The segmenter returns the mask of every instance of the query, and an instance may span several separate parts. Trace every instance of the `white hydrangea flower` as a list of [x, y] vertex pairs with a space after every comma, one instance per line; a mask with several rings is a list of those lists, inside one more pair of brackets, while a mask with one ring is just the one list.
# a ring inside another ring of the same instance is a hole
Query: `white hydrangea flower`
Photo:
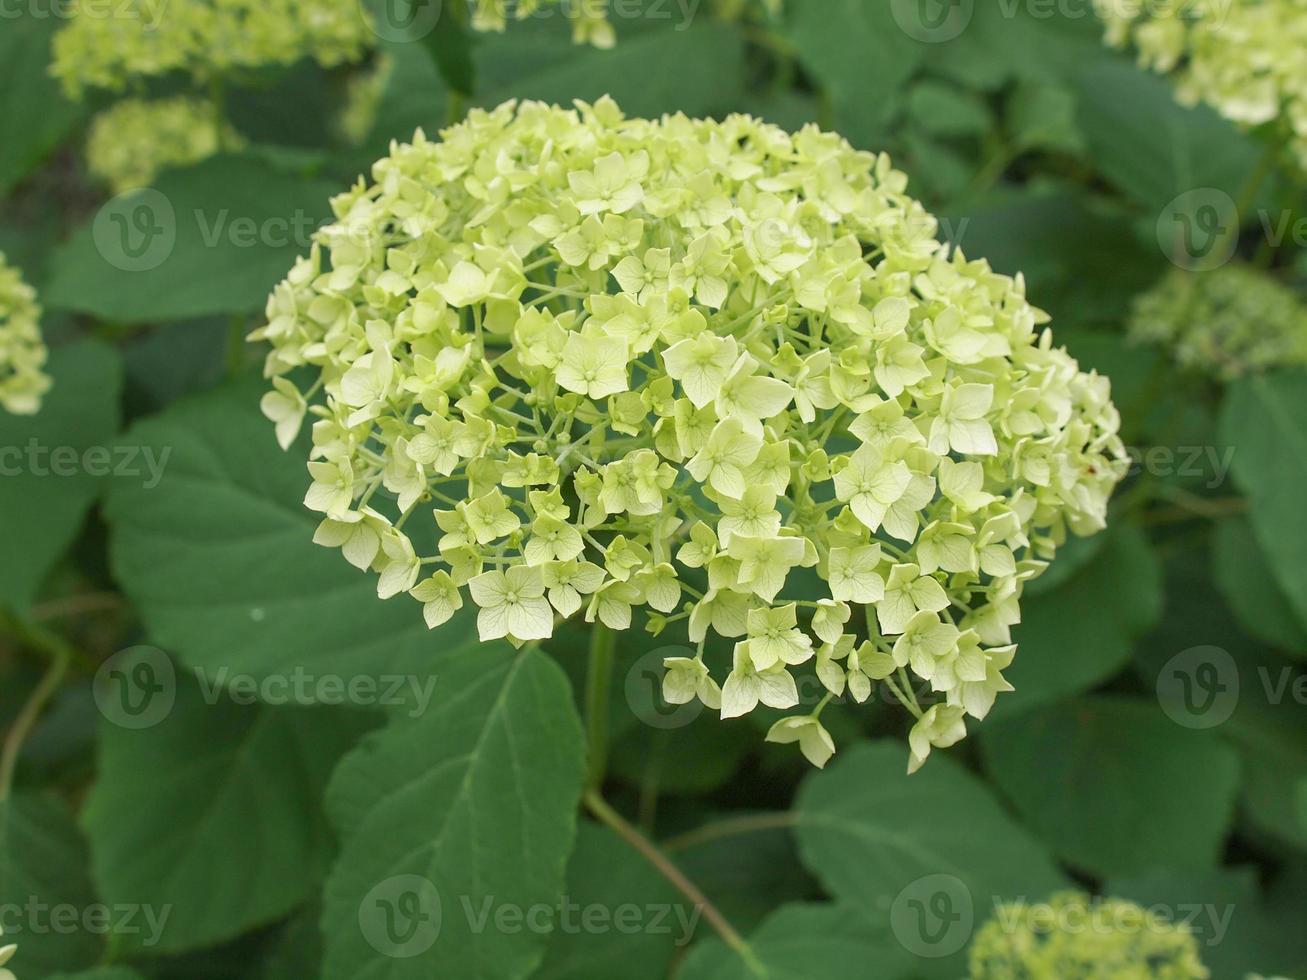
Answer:
[[[1043, 570], [1068, 533], [1090, 534], [1104, 526], [1108, 498], [1127, 466], [1107, 383], [1052, 345], [1044, 314], [1026, 302], [1023, 283], [948, 248], [889, 161], [812, 127], [793, 135], [750, 118], [631, 120], [606, 98], [568, 110], [529, 102], [475, 112], [434, 142], [418, 132], [333, 203], [336, 218], [268, 300], [267, 323], [253, 337], [271, 345], [265, 371], [275, 387], [264, 407], [285, 445], [306, 410], [313, 421], [308, 506], [324, 516], [317, 540], [381, 574], [380, 593], [410, 590], [431, 626], [447, 621], [470, 593], [482, 638], [521, 642], [551, 636], [558, 617], [576, 616], [626, 630], [642, 608], [650, 631], [685, 630], [696, 656], [669, 658], [663, 693], [672, 704], [697, 699], [726, 716], [798, 705], [797, 675], [813, 670], [829, 693], [863, 702], [882, 684], [914, 713], [913, 762], [965, 735], [964, 716], [983, 717], [1002, 690], [1023, 584]], [[820, 765], [833, 748], [812, 709], [771, 730]], [[736, 641], [732, 664], [716, 663], [709, 634]]]
[[1094, 0], [1095, 7], [1108, 26], [1107, 41], [1118, 46], [1132, 45], [1137, 51], [1140, 63], [1161, 73], [1174, 75], [1178, 96], [1187, 103], [1205, 102], [1232, 121], [1249, 128], [1274, 122], [1291, 146], [1301, 166], [1307, 167], [1307, 83], [1301, 69], [1302, 51], [1307, 48], [1307, 7], [1299, 0], [1188, 0], [1182, 3], [1141, 3], [1136, 0]]

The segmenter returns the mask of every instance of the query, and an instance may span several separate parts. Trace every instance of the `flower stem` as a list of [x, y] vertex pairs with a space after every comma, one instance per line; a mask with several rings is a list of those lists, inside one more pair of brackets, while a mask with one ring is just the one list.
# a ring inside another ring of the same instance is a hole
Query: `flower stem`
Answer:
[[739, 933], [722, 915], [703, 893], [659, 848], [604, 801], [599, 794], [591, 790], [584, 793], [583, 802], [589, 811], [644, 857], [682, 894], [701, 910], [703, 916], [725, 943], [741, 957], [755, 976], [766, 977], [766, 972], [749, 945]]
[[50, 665], [16, 717], [0, 749], [0, 802], [8, 798], [22, 747], [37, 722], [44, 707], [58, 689], [73, 655], [73, 648], [56, 634], [37, 626], [15, 621], [12, 625], [25, 643], [40, 649], [49, 656]]
[[602, 784], [606, 769], [609, 726], [609, 703], [616, 634], [601, 622], [595, 622], [591, 633], [586, 688], [586, 712], [588, 759], [587, 788], [597, 790]]

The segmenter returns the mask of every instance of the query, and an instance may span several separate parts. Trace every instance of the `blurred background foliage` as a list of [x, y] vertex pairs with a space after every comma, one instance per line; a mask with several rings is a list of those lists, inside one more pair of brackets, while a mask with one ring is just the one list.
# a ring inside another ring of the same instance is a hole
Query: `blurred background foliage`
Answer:
[[[643, 677], [613, 690], [610, 800], [698, 885], [776, 978], [959, 977], [967, 954], [918, 959], [890, 929], [892, 905], [915, 880], [944, 871], [967, 883], [981, 925], [999, 899], [1040, 899], [1071, 886], [1175, 910], [1232, 909], [1228, 922], [1192, 921], [1202, 958], [1217, 979], [1257, 972], [1307, 978], [1307, 708], [1301, 700], [1307, 646], [1307, 381], [1280, 351], [1206, 373], [1175, 352], [1201, 272], [1179, 271], [1158, 235], [1182, 194], [1219, 192], [1238, 205], [1232, 258], [1279, 291], [1234, 315], [1254, 330], [1269, 308], [1298, 335], [1307, 250], [1267, 228], [1302, 214], [1303, 175], [1269, 164], [1261, 142], [1205, 107], [1182, 107], [1166, 82], [1105, 45], [1089, 4], [978, 3], [966, 28], [947, 41], [918, 41], [904, 31], [899, 0], [705, 1], [690, 14], [673, 0], [646, 0], [614, 18], [614, 47], [575, 45], [564, 17], [533, 17], [500, 33], [476, 33], [452, 15], [419, 41], [381, 38], [355, 62], [244, 69], [222, 80], [221, 116], [203, 143], [153, 153], [149, 183], [179, 218], [167, 261], [133, 272], [106, 256], [96, 217], [126, 179], [93, 172], [87, 158], [116, 95], [70, 100], [49, 72], [57, 9], [34, 2], [0, 21], [0, 248], [39, 290], [55, 386], [36, 418], [0, 417], [0, 445], [151, 447], [170, 454], [162, 481], [18, 476], [0, 479], [0, 598], [8, 631], [0, 667], [0, 725], [10, 729], [42, 680], [50, 651], [67, 653], [68, 674], [23, 745], [0, 827], [0, 902], [143, 904], [174, 909], [157, 946], [126, 933], [21, 936], [17, 972], [26, 980], [85, 970], [100, 979], [317, 976], [721, 980], [758, 974], [701, 926], [689, 953], [664, 935], [454, 936], [442, 959], [378, 960], [360, 942], [348, 884], [367, 868], [359, 825], [419, 847], [422, 817], [449, 804], [438, 786], [419, 790], [409, 813], [363, 814], [360, 799], [407, 781], [495, 723], [490, 703], [351, 747], [380, 717], [334, 706], [205, 705], [193, 675], [283, 677], [302, 666], [352, 677], [435, 671], [442, 691], [466, 672], [504, 671], [500, 696], [527, 713], [527, 685], [550, 681], [540, 653], [512, 672], [491, 653], [465, 667], [475, 632], [428, 634], [411, 604], [376, 602], [369, 581], [311, 542], [300, 452], [280, 453], [258, 409], [257, 355], [243, 344], [270, 289], [307, 245], [306, 232], [241, 237], [218, 223], [310, 230], [390, 143], [512, 97], [565, 103], [611, 94], [629, 115], [750, 113], [791, 129], [815, 122], [868, 149], [888, 151], [956, 246], [1028, 281], [1032, 301], [1052, 313], [1058, 343], [1112, 378], [1128, 441], [1145, 461], [1117, 496], [1109, 533], [1073, 545], [1029, 591], [1009, 695], [973, 738], [908, 780], [901, 771], [902, 712], [828, 710], [841, 752], [822, 774], [760, 740], [768, 711], [726, 725], [706, 716], [680, 728], [654, 729], [636, 717]], [[533, 822], [527, 867], [490, 867], [508, 901], [564, 890], [581, 905], [684, 901], [608, 829], [584, 821], [563, 879], [570, 816]], [[140, 643], [177, 658], [178, 703], [151, 734], [119, 728], [97, 714], [90, 680], [106, 657]], [[1241, 692], [1228, 720], [1209, 728], [1177, 722], [1164, 697], [1175, 657], [1215, 646]], [[458, 771], [493, 801], [519, 792], [489, 749]], [[565, 629], [546, 650], [581, 689], [585, 636]], [[194, 98], [191, 78], [142, 79], [126, 97]], [[98, 157], [139, 154], [133, 123], [110, 119]], [[633, 633], [620, 644], [618, 677], [664, 643]], [[450, 841], [470, 853], [512, 830], [502, 817]], [[543, 709], [536, 738], [572, 745], [568, 713]], [[571, 779], [567, 759], [544, 757], [535, 775], [546, 784]], [[1139, 297], [1180, 276], [1162, 304]]]

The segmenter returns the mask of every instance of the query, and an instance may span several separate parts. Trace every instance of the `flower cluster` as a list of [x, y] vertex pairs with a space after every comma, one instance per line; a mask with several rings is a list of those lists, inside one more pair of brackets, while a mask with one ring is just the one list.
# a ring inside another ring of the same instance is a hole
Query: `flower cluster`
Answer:
[[[308, 57], [328, 68], [359, 61], [376, 46], [378, 37], [365, 9], [358, 0], [189, 0], [185, 3], [169, 3], [158, 0], [116, 0], [110, 17], [97, 4], [74, 3], [69, 23], [55, 36], [52, 70], [70, 96], [79, 99], [90, 88], [122, 92], [141, 78], [181, 72], [200, 84], [241, 70], [273, 65], [289, 65]], [[472, 27], [482, 31], [503, 31], [511, 17], [525, 18], [548, 6], [562, 5], [572, 24], [574, 40], [607, 48], [615, 44], [615, 34], [607, 16], [608, 0], [470, 0]]]
[[51, 381], [43, 369], [47, 358], [47, 351], [38, 326], [41, 314], [34, 289], [23, 280], [19, 271], [6, 263], [4, 255], [0, 252], [0, 407], [13, 414], [34, 414], [39, 410], [42, 397], [50, 387]]
[[213, 103], [204, 99], [181, 96], [162, 100], [124, 99], [98, 114], [91, 124], [87, 144], [87, 161], [90, 172], [105, 181], [115, 193], [149, 185], [161, 170], [193, 164], [215, 154], [222, 148], [235, 149], [243, 143], [242, 139], [219, 115]]
[[54, 38], [52, 70], [70, 96], [78, 98], [91, 87], [121, 92], [137, 79], [181, 72], [200, 84], [236, 70], [269, 65], [289, 65], [303, 58], [312, 58], [327, 68], [359, 60], [377, 41], [360, 3], [337, 0], [190, 0], [184, 3], [162, 3], [155, 0], [116, 0], [110, 17], [97, 5], [74, 4], [68, 23]]
[[1014, 903], [998, 908], [995, 917], [978, 932], [970, 953], [971, 980], [1206, 980], [1210, 975], [1199, 959], [1197, 943], [1188, 926], [1168, 922], [1151, 912], [1127, 901], [1094, 899], [1082, 893], [1068, 892], [1055, 895], [1045, 903]]
[[1307, 364], [1307, 310], [1296, 292], [1264, 272], [1236, 262], [1211, 271], [1191, 272], [1176, 270], [1135, 300], [1129, 322], [1129, 335], [1135, 341], [1166, 347], [1180, 365], [1226, 379], [1279, 367]]
[[1302, 166], [1307, 166], [1307, 80], [1300, 69], [1301, 53], [1307, 46], [1307, 5], [1300, 0], [1187, 0], [1183, 3], [1167, 2], [1141, 3], [1137, 0], [1094, 0], [1097, 10], [1108, 26], [1108, 41], [1119, 46], [1134, 45], [1141, 63], [1161, 73], [1174, 73], [1179, 97], [1189, 103], [1205, 102], [1236, 123], [1252, 127], [1275, 122]]
[[[830, 694], [864, 702], [881, 682], [913, 712], [912, 766], [965, 735], [964, 715], [983, 719], [1005, 682], [1023, 583], [1041, 572], [1067, 534], [1102, 529], [1108, 497], [1127, 466], [1108, 384], [1053, 345], [1021, 282], [949, 250], [891, 162], [810, 126], [795, 136], [750, 118], [629, 120], [607, 99], [569, 111], [532, 102], [476, 112], [433, 143], [418, 132], [333, 203], [336, 218], [268, 300], [267, 321], [252, 337], [270, 343], [264, 409], [289, 447], [307, 411], [314, 416], [307, 506], [325, 516], [315, 539], [377, 574], [382, 598], [407, 593], [422, 603], [430, 627], [444, 623], [471, 598], [482, 639], [539, 640], [575, 613], [622, 631], [643, 606], [652, 632], [684, 627], [698, 655], [668, 660], [663, 692], [674, 703], [697, 698], [730, 718], [764, 705], [796, 707], [796, 668], [813, 669]], [[817, 710], [779, 722], [769, 737], [798, 745], [819, 766], [834, 749], [819, 720]], [[711, 668], [704, 647], [710, 634], [736, 640], [731, 665]], [[920, 705], [913, 684], [933, 692]]]

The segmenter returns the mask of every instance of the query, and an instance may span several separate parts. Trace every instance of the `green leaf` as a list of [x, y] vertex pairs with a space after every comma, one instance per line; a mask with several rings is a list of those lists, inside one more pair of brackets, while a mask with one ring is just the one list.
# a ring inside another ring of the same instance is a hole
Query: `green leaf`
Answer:
[[[971, 926], [996, 901], [1047, 893], [1065, 883], [1044, 846], [1007, 815], [985, 786], [944, 753], [936, 753], [916, 775], [906, 775], [906, 746], [893, 740], [857, 745], [837, 755], [828, 768], [809, 777], [800, 790], [796, 805], [797, 831], [803, 862], [822, 882], [829, 893], [889, 926], [913, 951], [961, 969], [960, 953]], [[918, 904], [931, 911], [940, 903], [932, 897], [943, 892], [951, 914], [935, 924], [917, 919]]]
[[20, 943], [19, 958], [10, 965], [24, 977], [39, 978], [57, 970], [75, 970], [95, 964], [103, 949], [101, 939], [87, 929], [78, 928], [67, 934], [55, 929], [49, 918], [53, 906], [84, 912], [97, 901], [89, 875], [89, 858], [86, 845], [65, 805], [50, 797], [18, 793], [0, 802], [0, 905], [6, 909], [4, 944]]
[[516, 655], [499, 645], [487, 645], [474, 654], [447, 657], [442, 664], [439, 695], [430, 710], [414, 719], [397, 720], [344, 759], [330, 787], [327, 804], [343, 837], [342, 853], [327, 883], [323, 921], [327, 942], [323, 980], [400, 980], [457, 977], [461, 980], [514, 980], [525, 977], [541, 962], [548, 935], [529, 928], [524, 918], [533, 905], [555, 906], [562, 888], [584, 773], [584, 745], [567, 677], [547, 655], [532, 647]]
[[176, 652], [183, 661], [219, 680], [236, 675], [293, 680], [309, 663], [318, 677], [428, 678], [435, 652], [475, 643], [472, 610], [433, 634], [424, 626], [418, 605], [402, 596], [388, 603], [377, 599], [375, 577], [356, 571], [335, 552], [312, 543], [317, 517], [301, 505], [308, 483], [305, 439], [283, 453], [257, 406], [263, 385], [243, 381], [183, 402], [131, 429], [126, 440], [158, 454], [171, 447], [164, 475], [156, 487], [115, 482], [106, 510], [111, 532], [111, 556], [118, 581], [140, 610], [153, 642]]
[[222, 313], [249, 313], [262, 309], [273, 286], [284, 277], [297, 255], [308, 251], [311, 233], [330, 215], [329, 198], [344, 188], [278, 169], [255, 155], [214, 157], [188, 169], [163, 173], [152, 187], [126, 193], [110, 201], [55, 254], [42, 300], [49, 308], [91, 314], [110, 321], [155, 323]]
[[[862, 980], [873, 975], [878, 980], [914, 980], [918, 975], [912, 957], [885, 931], [872, 926], [858, 908], [819, 904], [792, 904], [779, 909], [748, 939], [750, 950], [765, 973], [761, 975], [719, 939], [698, 943], [677, 976], [678, 980], [756, 980], [760, 975], [772, 980]], [[868, 973], [869, 964], [875, 964], [874, 973]]]
[[[153, 951], [174, 952], [216, 943], [286, 914], [309, 895], [330, 864], [334, 843], [321, 803], [335, 761], [373, 722], [372, 715], [340, 709], [245, 706], [187, 680], [177, 685], [172, 709], [155, 725], [131, 729], [106, 718], [101, 726], [99, 774], [82, 819], [92, 844], [96, 880], [107, 903], [135, 902], [170, 911], [161, 935], [147, 943]], [[144, 946], [141, 937], [122, 937], [129, 946]]]
[[1232, 386], [1223, 409], [1221, 441], [1234, 447], [1233, 472], [1236, 481], [1250, 499], [1249, 517], [1255, 536], [1301, 625], [1307, 623], [1307, 510], [1302, 505], [1302, 487], [1307, 486], [1307, 374], [1297, 372], [1244, 378]]
[[619, 976], [626, 980], [664, 980], [677, 950], [688, 944], [700, 922], [701, 911], [681, 897], [679, 892], [641, 855], [606, 828], [587, 823], [578, 828], [576, 847], [568, 868], [565, 892], [553, 924], [553, 933], [543, 965], [531, 976], [533, 980], [609, 980]]
[[1115, 56], [1102, 43], [1102, 23], [1085, 8], [1070, 4], [960, 2], [923, 3], [918, 0], [891, 0], [901, 17], [930, 18], [947, 26], [948, 19], [940, 21], [939, 14], [950, 5], [965, 22], [965, 29], [950, 39], [951, 30], [944, 30], [943, 39], [931, 44], [926, 56], [928, 68], [974, 90], [993, 91], [1012, 81], [1025, 80], [1051, 85], [1078, 77], [1094, 65]]
[[259, 980], [303, 980], [321, 975], [323, 937], [319, 929], [321, 911], [316, 903], [302, 909], [284, 925], [259, 973]]
[[143, 980], [142, 975], [135, 970], [127, 967], [103, 967], [75, 973], [61, 973], [50, 976], [47, 980]]
[[1177, 103], [1171, 82], [1142, 69], [1124, 64], [1111, 64], [1086, 73], [1079, 80], [1079, 125], [1089, 145], [1090, 156], [1106, 177], [1155, 216], [1180, 194], [1201, 189], [1213, 189], [1235, 196], [1258, 161], [1259, 152], [1252, 140], [1207, 106], [1185, 107]]
[[[1240, 677], [1245, 696], [1225, 729], [1242, 757], [1241, 814], [1251, 827], [1299, 849], [1307, 850], [1307, 813], [1304, 809], [1303, 785], [1307, 783], [1307, 735], [1302, 726], [1302, 704], [1292, 697], [1293, 683], [1300, 675], [1264, 667], [1257, 671], [1257, 677]], [[1263, 703], [1262, 697], [1275, 703]]]
[[1085, 147], [1085, 141], [1076, 120], [1077, 105], [1075, 94], [1069, 89], [1056, 85], [1033, 82], [1024, 82], [1013, 90], [1007, 102], [1008, 124], [1014, 144], [1021, 150], [1044, 149], [1075, 154], [1081, 153]]
[[133, 337], [121, 348], [125, 372], [124, 415], [132, 419], [159, 412], [182, 396], [214, 387], [226, 377], [231, 325], [223, 318], [209, 318], [167, 326], [162, 329], [145, 331]]
[[[902, 162], [904, 169], [912, 175], [914, 193], [924, 200], [952, 200], [961, 195], [974, 178], [975, 163], [959, 152], [949, 143], [909, 129], [903, 136], [904, 155]], [[946, 226], [941, 229], [943, 237], [948, 238], [955, 227]]]
[[[1156, 691], [1167, 675], [1176, 680], [1175, 668], [1190, 665], [1170, 663], [1178, 656], [1203, 659], [1202, 655], [1188, 653], [1195, 648], [1219, 648], [1233, 655], [1237, 663], [1253, 663], [1264, 659], [1263, 653], [1238, 626], [1212, 579], [1210, 537], [1197, 535], [1169, 540], [1163, 568], [1165, 602], [1161, 620], [1134, 646], [1133, 669], [1148, 690]], [[1206, 710], [1216, 712], [1224, 709], [1224, 704], [1206, 705]], [[1167, 697], [1183, 696], [1183, 692], [1172, 688]], [[1190, 705], [1180, 704], [1181, 717], [1190, 711]]]
[[1115, 698], [1094, 698], [1065, 703], [981, 730], [981, 745], [988, 770], [1031, 827], [1063, 858], [1086, 871], [1106, 875], [1136, 875], [1160, 868], [1203, 870], [1216, 865], [1232, 820], [1240, 770], [1237, 754], [1213, 732], [1182, 727], [1167, 717], [1155, 703]]
[[943, 137], [972, 137], [984, 135], [993, 125], [993, 117], [983, 100], [967, 90], [935, 80], [923, 80], [912, 86], [908, 100], [908, 115], [924, 132]]
[[1136, 294], [1154, 283], [1167, 263], [1157, 244], [1141, 242], [1128, 215], [1079, 189], [1055, 182], [997, 191], [961, 210], [952, 209], [941, 221], [950, 239], [961, 244], [967, 256], [983, 256], [998, 271], [1008, 275], [1023, 274], [1032, 300], [1053, 316], [1058, 343], [1065, 343], [1067, 327], [1101, 323], [1117, 330]]
[[861, 148], [876, 149], [882, 144], [887, 127], [902, 104], [904, 86], [917, 69], [925, 53], [925, 45], [911, 37], [899, 23], [901, 0], [868, 3], [863, 0], [789, 0], [786, 5], [787, 33], [804, 67], [822, 87], [835, 109], [834, 128]]
[[447, 9], [424, 39], [424, 47], [440, 71], [441, 76], [452, 91], [468, 96], [476, 90], [476, 68], [471, 54], [476, 40], [465, 24], [466, 6], [462, 0], [449, 0]]
[[1116, 673], [1129, 661], [1133, 643], [1158, 621], [1162, 607], [1161, 573], [1155, 556], [1142, 532], [1124, 524], [1105, 533], [1103, 543], [1081, 569], [1051, 591], [1032, 594], [1022, 600], [1023, 623], [1013, 631], [1019, 649], [1011, 668], [1005, 673], [1016, 690], [998, 698], [991, 718], [996, 721], [1089, 689]]
[[117, 483], [134, 479], [124, 471], [137, 465], [110, 451], [118, 431], [122, 368], [117, 352], [99, 343], [85, 342], [53, 349], [48, 368], [55, 383], [37, 416], [0, 415], [0, 535], [10, 559], [0, 563], [0, 604], [25, 613], [48, 573], [72, 542], [110, 474]]
[[740, 35], [727, 24], [705, 22], [709, 19], [680, 21], [676, 5], [652, 0], [651, 7], [661, 15], [614, 17], [619, 37], [615, 49], [603, 50], [573, 44], [565, 18], [558, 16], [512, 24], [505, 33], [482, 36], [474, 50], [478, 82], [476, 104], [492, 107], [510, 98], [529, 98], [569, 106], [574, 98], [591, 102], [608, 93], [628, 116], [655, 117], [665, 112], [683, 111], [692, 116], [716, 115], [734, 109], [743, 96], [744, 46]]
[[1283, 590], [1273, 576], [1265, 554], [1258, 543], [1247, 518], [1240, 516], [1226, 519], [1214, 525], [1212, 549], [1212, 571], [1215, 582], [1243, 628], [1256, 637], [1285, 653], [1307, 660], [1307, 631], [1295, 614]]
[[[686, 794], [703, 793], [723, 785], [735, 774], [746, 756], [758, 748], [759, 734], [745, 725], [724, 725], [713, 712], [704, 712], [684, 727], [672, 729], [658, 729], [639, 724], [613, 740], [610, 759], [610, 771], [634, 785], [645, 784], [667, 794]], [[625, 701], [619, 710], [630, 711]]]
[[3, 12], [4, 27], [0, 34], [0, 130], [5, 136], [0, 142], [0, 199], [6, 197], [12, 188], [35, 168], [71, 131], [81, 117], [81, 109], [64, 98], [57, 82], [49, 75], [50, 39], [59, 22], [46, 7], [44, 15], [38, 15], [38, 5], [17, 4]]

